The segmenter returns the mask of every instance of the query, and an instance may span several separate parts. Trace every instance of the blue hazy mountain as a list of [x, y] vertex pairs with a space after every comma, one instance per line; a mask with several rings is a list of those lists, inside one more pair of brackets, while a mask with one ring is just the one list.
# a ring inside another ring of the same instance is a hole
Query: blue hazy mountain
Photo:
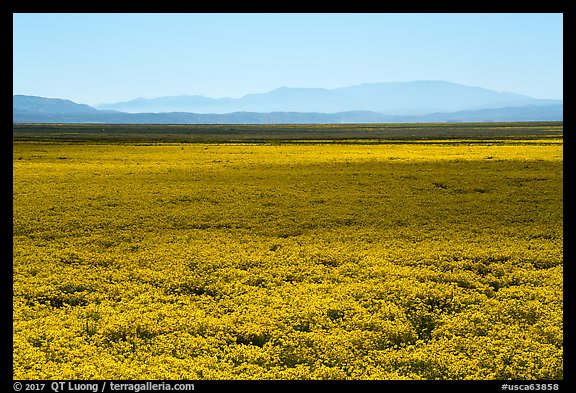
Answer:
[[207, 114], [183, 112], [157, 113], [129, 113], [107, 110], [97, 110], [86, 105], [78, 104], [65, 100], [25, 96], [14, 96], [13, 115], [13, 123], [84, 123], [137, 124], [324, 124], [347, 123], [395, 123], [450, 122], [521, 121], [563, 121], [563, 105], [533, 105], [513, 107], [479, 109], [475, 110], [433, 113], [424, 115], [388, 115], [371, 111], [348, 111], [333, 113], [295, 112], [237, 112], [222, 114]]
[[46, 98], [34, 96], [20, 95], [13, 95], [13, 113], [26, 113], [49, 114], [55, 115], [62, 114], [98, 113], [98, 110], [90, 106], [83, 104], [78, 104], [69, 100], [54, 98]]
[[96, 108], [114, 110], [131, 113], [154, 112], [186, 112], [210, 114], [219, 114], [237, 112], [304, 112], [331, 113], [355, 111], [369, 111], [392, 115], [421, 115], [433, 113], [484, 109], [489, 108], [560, 104], [562, 100], [541, 100], [523, 95], [503, 92], [442, 81], [416, 81], [414, 82], [370, 83], [335, 89], [282, 87], [266, 93], [249, 94], [239, 98], [212, 98], [196, 95], [186, 95], [145, 99], [139, 98], [131, 101], [96, 105]]

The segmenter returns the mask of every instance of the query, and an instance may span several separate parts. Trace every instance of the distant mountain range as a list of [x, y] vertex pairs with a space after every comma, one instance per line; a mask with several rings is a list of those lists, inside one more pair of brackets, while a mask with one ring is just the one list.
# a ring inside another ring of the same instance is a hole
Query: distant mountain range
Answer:
[[223, 98], [215, 99], [197, 95], [164, 97], [147, 99], [143, 98], [125, 102], [95, 105], [97, 109], [114, 110], [131, 113], [156, 112], [185, 112], [211, 114], [220, 114], [236, 112], [258, 112], [262, 113], [277, 112], [333, 113], [353, 111], [370, 111], [391, 115], [419, 115], [440, 112], [449, 112], [490, 108], [532, 105], [548, 105], [561, 103], [554, 100], [537, 100], [527, 96], [510, 93], [502, 93], [478, 87], [473, 87], [442, 81], [418, 81], [401, 83], [369, 83], [349, 87], [332, 89], [314, 88], [294, 88], [282, 87], [266, 93], [246, 95], [240, 98]]
[[268, 93], [247, 95], [239, 99], [227, 98], [216, 99], [200, 96], [182, 96], [147, 99], [142, 98], [122, 103], [96, 105], [96, 108], [62, 99], [17, 95], [13, 95], [13, 121], [17, 123], [29, 122], [38, 123], [95, 123], [172, 124], [195, 123], [207, 124], [326, 123], [423, 122], [502, 121], [551, 121], [563, 119], [563, 100], [542, 100], [511, 93], [501, 93], [477, 87], [472, 87], [441, 81], [418, 81], [420, 82], [366, 84], [336, 89], [302, 88], [279, 88]]

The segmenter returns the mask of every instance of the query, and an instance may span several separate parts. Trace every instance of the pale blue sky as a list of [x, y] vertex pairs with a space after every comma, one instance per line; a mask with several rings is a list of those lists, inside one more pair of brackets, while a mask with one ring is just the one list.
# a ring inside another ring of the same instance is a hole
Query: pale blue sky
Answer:
[[537, 98], [561, 99], [563, 95], [563, 14], [346, 14], [97, 14], [13, 14], [13, 93], [62, 98], [90, 105], [134, 99], [173, 95], [204, 95], [210, 97], [239, 97], [246, 94], [266, 92], [281, 86], [335, 88], [370, 82], [396, 82], [422, 80], [441, 80], [528, 95]]

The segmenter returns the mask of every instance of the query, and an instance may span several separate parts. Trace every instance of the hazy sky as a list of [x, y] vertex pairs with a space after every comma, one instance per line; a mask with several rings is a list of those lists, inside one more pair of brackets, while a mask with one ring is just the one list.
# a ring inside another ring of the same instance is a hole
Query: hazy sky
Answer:
[[246, 94], [266, 92], [281, 86], [335, 88], [370, 82], [395, 82], [421, 80], [442, 80], [528, 95], [537, 98], [563, 98], [563, 14], [321, 14], [13, 14], [13, 93], [70, 99], [79, 103], [94, 104], [171, 95], [204, 95], [210, 97], [239, 97]]

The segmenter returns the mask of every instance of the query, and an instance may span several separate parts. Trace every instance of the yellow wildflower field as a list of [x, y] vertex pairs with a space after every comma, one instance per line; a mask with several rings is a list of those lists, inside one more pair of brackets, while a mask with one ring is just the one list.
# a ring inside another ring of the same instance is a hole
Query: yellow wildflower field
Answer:
[[435, 141], [395, 143], [189, 143], [82, 143], [19, 141], [13, 143], [13, 359], [14, 379], [563, 379], [562, 139], [535, 140]]

